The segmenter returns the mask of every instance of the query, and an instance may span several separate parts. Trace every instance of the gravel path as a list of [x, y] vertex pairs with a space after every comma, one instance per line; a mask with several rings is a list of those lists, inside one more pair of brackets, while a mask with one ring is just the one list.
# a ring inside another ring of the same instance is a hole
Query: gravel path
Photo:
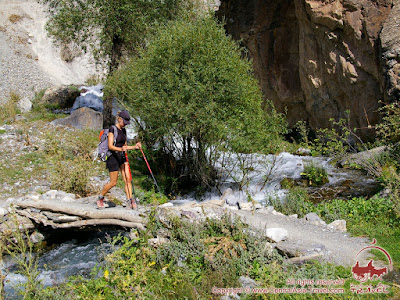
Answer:
[[[268, 228], [282, 228], [287, 230], [289, 234], [287, 240], [279, 242], [277, 248], [289, 250], [292, 252], [297, 252], [302, 255], [322, 254], [323, 259], [338, 265], [350, 266], [355, 265], [357, 253], [366, 246], [370, 245], [370, 241], [366, 238], [352, 237], [347, 233], [335, 231], [323, 225], [318, 226], [311, 224], [304, 220], [286, 216], [276, 215], [269, 213], [261, 213], [237, 210], [230, 211], [239, 217], [253, 228], [264, 231]], [[366, 257], [362, 257], [361, 259], [366, 259]], [[361, 257], [357, 257], [358, 261]]]
[[213, 200], [198, 203], [191, 202], [180, 205], [160, 206], [167, 212], [175, 212], [175, 215], [192, 219], [220, 216], [225, 213], [229, 213], [233, 216], [237, 216], [255, 232], [259, 234], [266, 234], [267, 229], [277, 228], [287, 230], [287, 238], [274, 244], [277, 249], [290, 257], [298, 257], [300, 260], [306, 257], [309, 259], [321, 259], [337, 265], [350, 266], [355, 265], [356, 261], [359, 260], [361, 265], [366, 265], [371, 256], [366, 250], [357, 256], [360, 250], [371, 244], [371, 241], [366, 238], [355, 237], [351, 237], [350, 234], [334, 230], [325, 225], [314, 225], [305, 220], [269, 212], [267, 208], [254, 211], [238, 210], [233, 207], [223, 204], [225, 200]]

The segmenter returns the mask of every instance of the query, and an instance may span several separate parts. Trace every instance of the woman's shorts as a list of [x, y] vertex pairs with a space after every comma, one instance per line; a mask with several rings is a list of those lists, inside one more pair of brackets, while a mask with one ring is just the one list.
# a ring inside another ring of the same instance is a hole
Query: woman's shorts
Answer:
[[110, 172], [120, 171], [121, 164], [122, 166], [126, 161], [124, 154], [125, 153], [119, 152], [113, 152], [111, 156], [106, 160], [106, 166], [109, 171]]

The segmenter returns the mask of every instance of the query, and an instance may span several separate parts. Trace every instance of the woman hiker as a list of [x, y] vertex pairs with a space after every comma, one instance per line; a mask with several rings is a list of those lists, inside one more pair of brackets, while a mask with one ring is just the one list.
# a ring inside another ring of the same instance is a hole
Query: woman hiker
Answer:
[[[139, 142], [133, 146], [127, 146], [127, 138], [125, 126], [130, 124], [130, 114], [124, 110], [119, 112], [118, 111], [116, 125], [110, 127], [108, 137], [108, 147], [112, 154], [106, 161], [106, 166], [109, 171], [110, 176], [110, 180], [103, 188], [98, 198], [97, 205], [98, 209], [117, 206], [112, 202], [104, 201], [104, 197], [109, 190], [117, 184], [119, 170], [121, 172], [125, 185], [125, 190], [130, 208], [134, 209], [138, 208], [134, 200], [132, 200], [132, 183], [128, 179], [128, 175], [125, 169], [125, 165], [126, 161], [125, 156], [125, 152], [129, 150], [140, 149], [142, 144]], [[115, 128], [118, 132], [116, 141], [114, 146], [114, 140]]]

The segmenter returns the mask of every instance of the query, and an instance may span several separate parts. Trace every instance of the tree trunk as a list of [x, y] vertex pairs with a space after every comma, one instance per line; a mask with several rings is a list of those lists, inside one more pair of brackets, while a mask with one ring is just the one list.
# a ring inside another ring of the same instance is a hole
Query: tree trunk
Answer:
[[[112, 76], [113, 72], [118, 68], [122, 54], [122, 50], [123, 40], [117, 35], [113, 35], [113, 42], [112, 46], [110, 62], [109, 67], [109, 72], [108, 76]], [[115, 124], [115, 119], [112, 113], [112, 108], [113, 96], [109, 96], [103, 100], [103, 128], [108, 128]]]
[[37, 209], [41, 211], [47, 211], [60, 213], [69, 215], [74, 216], [78, 216], [85, 219], [117, 219], [135, 223], [144, 223], [143, 218], [134, 214], [130, 211], [113, 208], [102, 210], [95, 209], [95, 205], [87, 205], [76, 203], [72, 204], [70, 203], [50, 201], [46, 200], [41, 201], [22, 201], [15, 204], [17, 207], [26, 208], [33, 208]]

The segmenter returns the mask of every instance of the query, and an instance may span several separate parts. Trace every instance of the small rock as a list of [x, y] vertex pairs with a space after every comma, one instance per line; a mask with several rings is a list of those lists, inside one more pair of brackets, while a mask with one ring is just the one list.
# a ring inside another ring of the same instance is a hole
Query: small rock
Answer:
[[299, 148], [296, 152], [297, 155], [304, 156], [310, 156], [311, 154], [311, 150], [307, 148]]
[[69, 193], [62, 191], [58, 191], [56, 197], [62, 201], [69, 202], [70, 199], [75, 200], [76, 198], [75, 194], [71, 193]]
[[18, 109], [23, 113], [30, 112], [32, 109], [32, 102], [26, 97], [25, 97], [21, 99], [17, 104]]
[[40, 198], [41, 197], [37, 194], [33, 194], [29, 195], [25, 198], [28, 200], [38, 201]]
[[302, 254], [308, 256], [316, 253], [321, 254], [325, 253], [327, 249], [326, 249], [325, 245], [321, 244], [313, 244], [311, 248], [304, 251], [303, 252]]
[[263, 208], [263, 206], [258, 202], [254, 204], [254, 208], [257, 210], [259, 210]]
[[51, 190], [47, 192], [42, 195], [42, 199], [46, 200], [49, 199], [53, 200], [57, 198], [56, 197], [58, 193], [58, 191], [56, 190]]
[[236, 206], [231, 206], [226, 203], [225, 203], [223, 207], [224, 208], [226, 208], [232, 210], [238, 210], [240, 209]]
[[225, 201], [226, 201], [227, 197], [233, 195], [233, 190], [230, 188], [229, 188], [225, 190], [220, 199], [220, 200]]
[[0, 217], [2, 217], [6, 215], [7, 213], [8, 215], [8, 209], [3, 207], [0, 207]]
[[129, 233], [129, 237], [131, 240], [135, 240], [139, 239], [139, 235], [136, 229], [132, 229]]
[[272, 240], [277, 243], [281, 241], [285, 240], [288, 238], [289, 234], [287, 230], [283, 228], [268, 228], [266, 231], [266, 236]]
[[198, 217], [196, 213], [191, 211], [183, 210], [181, 211], [181, 215], [189, 219], [196, 219]]
[[168, 238], [170, 235], [167, 229], [162, 228], [158, 230], [157, 233], [157, 238]]
[[294, 219], [298, 218], [298, 214], [293, 214], [288, 216], [291, 218], [296, 218]]
[[165, 203], [159, 206], [160, 207], [166, 208], [167, 207], [173, 207], [174, 206], [173, 203], [168, 202], [166, 203]]
[[221, 197], [221, 201], [223, 201], [230, 206], [237, 206], [239, 203], [239, 198], [235, 197], [234, 194], [233, 190], [230, 188], [228, 188], [223, 194]]
[[65, 202], [74, 202], [75, 201], [75, 197], [65, 196], [67, 197], [63, 197], [60, 201]]
[[157, 248], [161, 245], [168, 242], [169, 240], [166, 238], [160, 238], [156, 237], [158, 238], [153, 238], [148, 240], [148, 245], [152, 247]]
[[257, 285], [257, 283], [252, 279], [248, 277], [242, 276], [240, 276], [239, 281], [240, 285], [244, 288], [251, 288], [249, 289], [256, 287]]
[[242, 210], [250, 211], [253, 210], [253, 203], [249, 202], [245, 202], [243, 203], [239, 203], [239, 208]]
[[343, 232], [347, 232], [346, 224], [346, 220], [336, 220], [329, 224], [328, 223], [328, 227], [335, 230]]
[[257, 212], [262, 213], [268, 214], [273, 212], [274, 211], [274, 207], [272, 206], [267, 206], [266, 208], [262, 208], [257, 211]]
[[315, 225], [326, 225], [326, 223], [315, 213], [307, 213], [309, 214], [305, 215], [304, 219], [308, 222]]
[[17, 202], [17, 199], [16, 199], [12, 197], [8, 198], [7, 197], [6, 204], [7, 206], [13, 203]]
[[31, 234], [30, 239], [34, 244], [40, 243], [41, 242], [45, 239], [43, 235], [44, 234], [42, 234], [38, 232], [35, 232]]
[[275, 210], [274, 209], [271, 213], [274, 215], [284, 216], [284, 214]]

